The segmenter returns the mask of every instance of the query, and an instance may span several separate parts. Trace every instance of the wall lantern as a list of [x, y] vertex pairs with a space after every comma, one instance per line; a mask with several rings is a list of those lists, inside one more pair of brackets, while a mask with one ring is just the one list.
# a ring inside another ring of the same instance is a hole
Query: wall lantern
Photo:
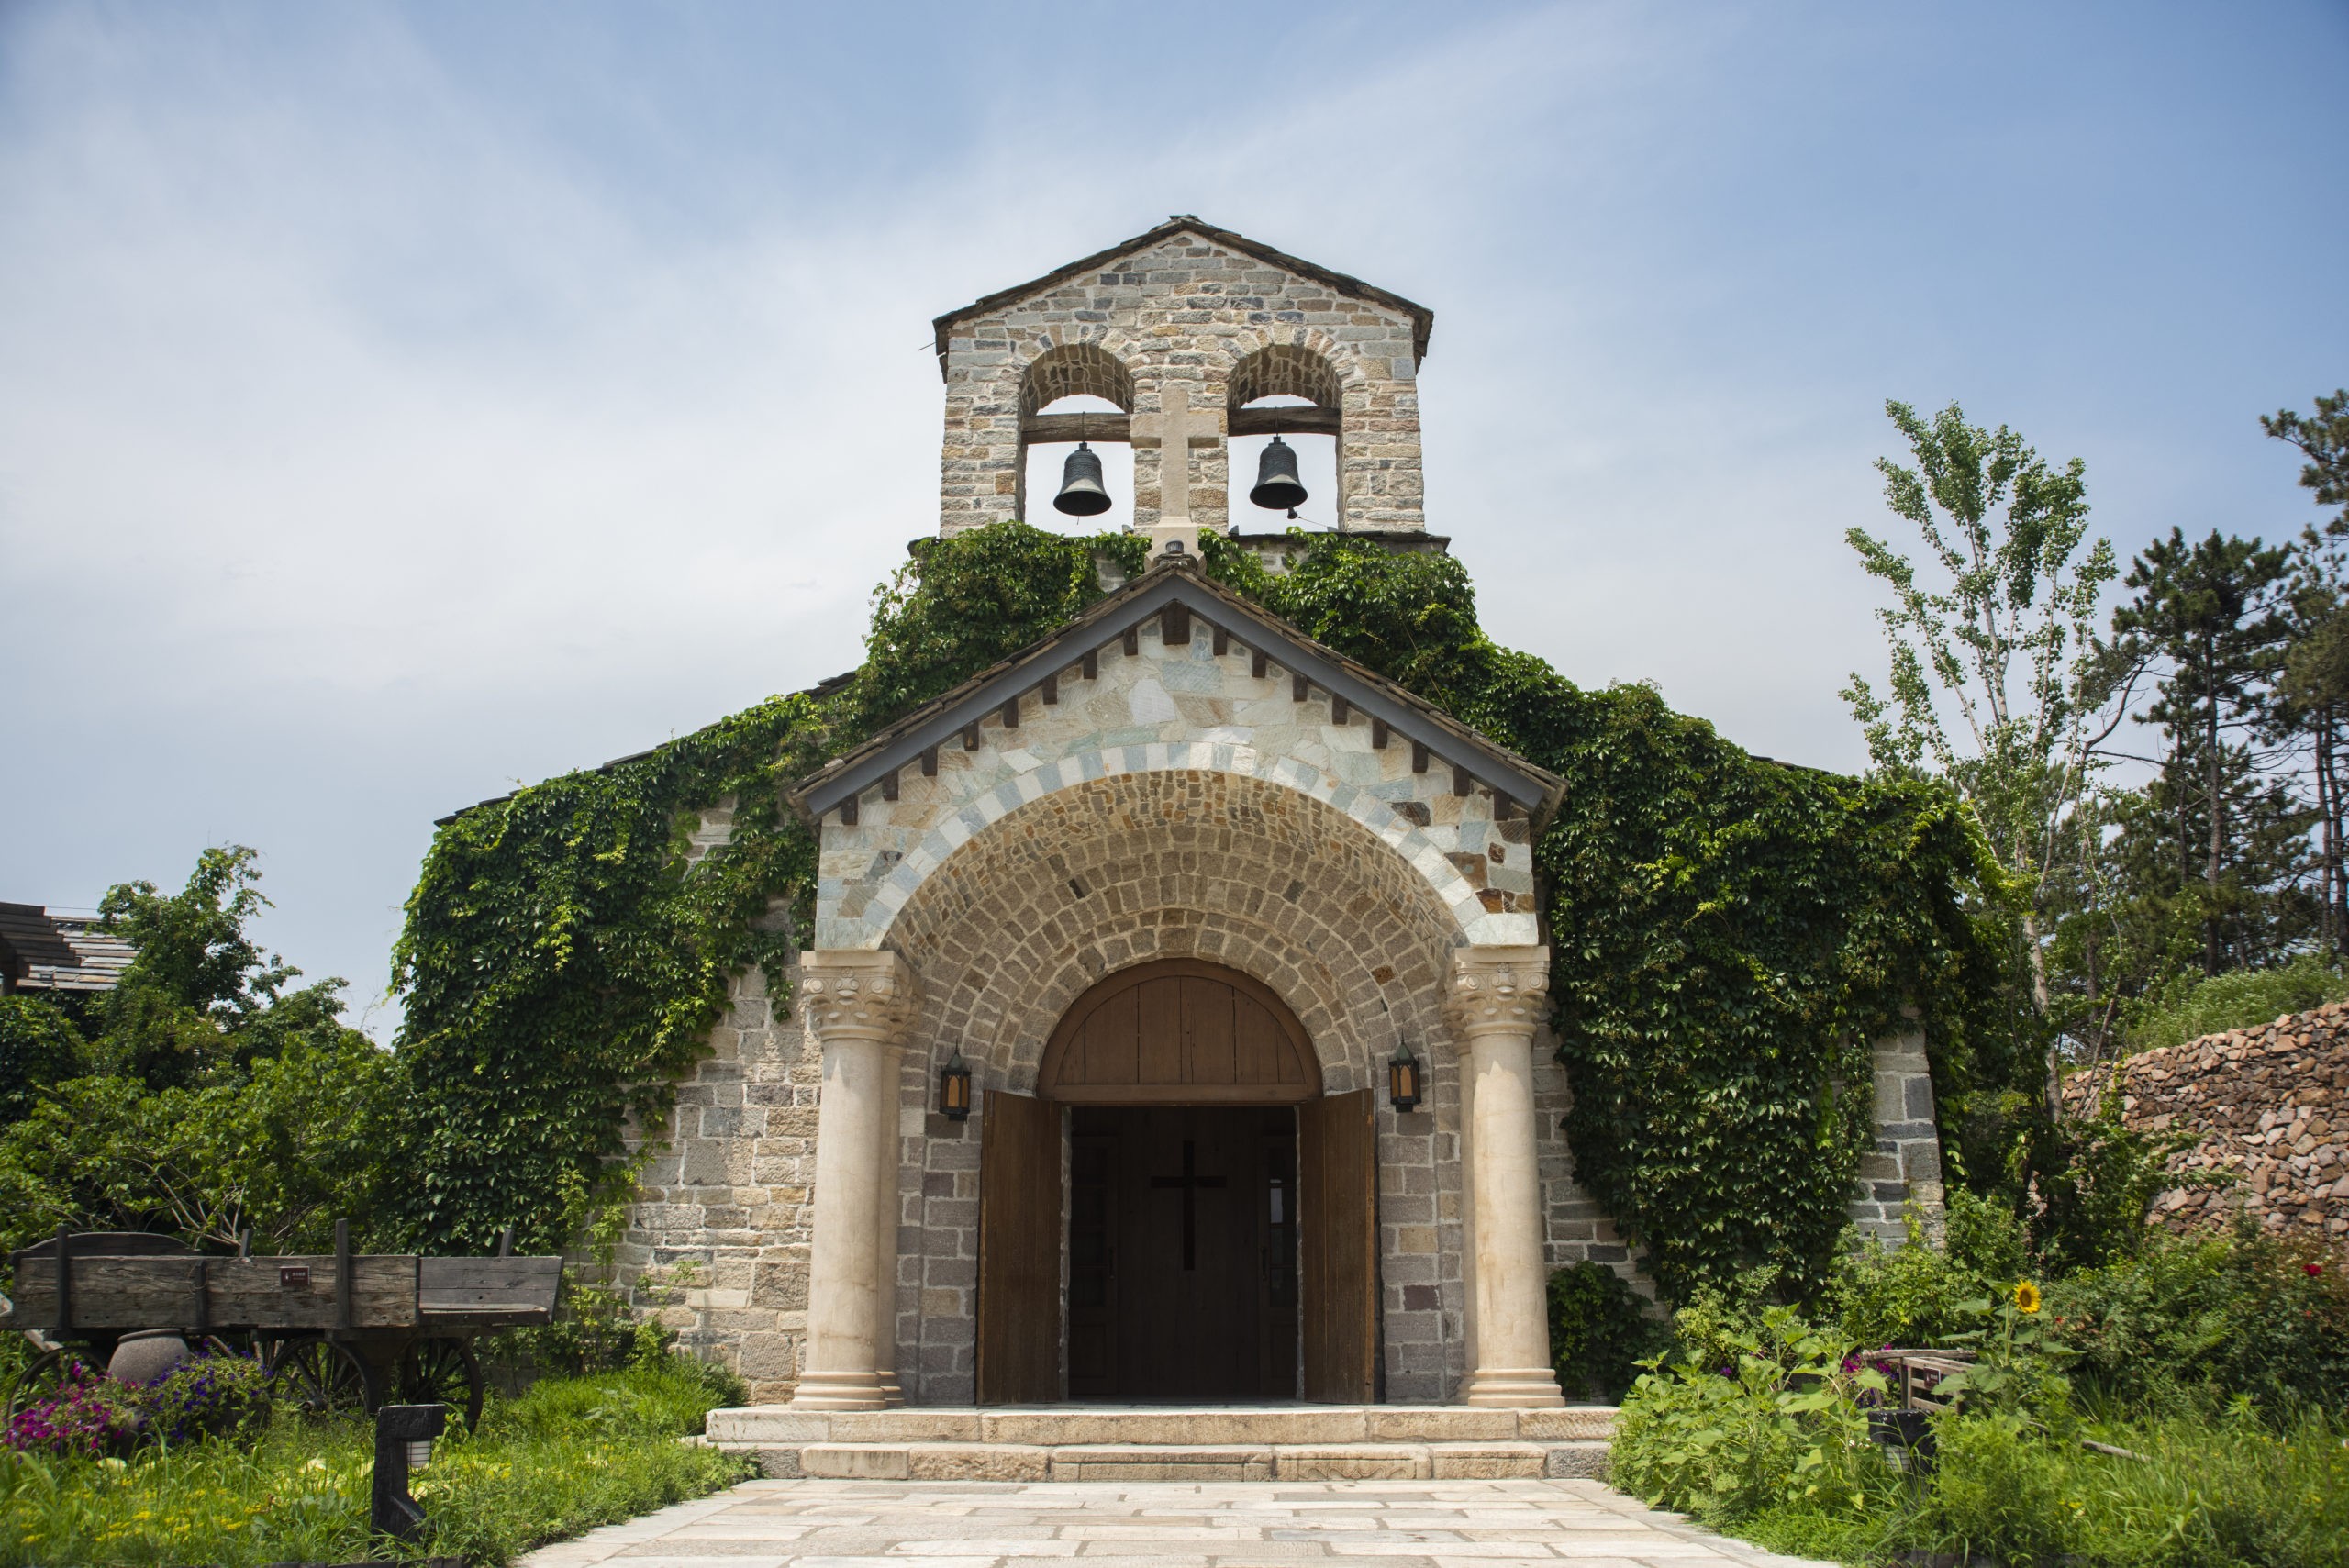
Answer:
[[1398, 1114], [1415, 1110], [1423, 1099], [1422, 1066], [1407, 1039], [1399, 1043], [1397, 1051], [1388, 1062], [1390, 1101]]
[[968, 1118], [972, 1104], [971, 1073], [957, 1047], [940, 1073], [939, 1111], [951, 1121], [963, 1122]]

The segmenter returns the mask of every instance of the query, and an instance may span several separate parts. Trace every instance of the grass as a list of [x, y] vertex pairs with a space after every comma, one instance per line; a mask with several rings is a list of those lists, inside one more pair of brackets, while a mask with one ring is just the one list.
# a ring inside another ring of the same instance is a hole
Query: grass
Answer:
[[[363, 1420], [316, 1423], [282, 1414], [249, 1449], [214, 1442], [141, 1451], [128, 1460], [53, 1460], [0, 1451], [0, 1568], [207, 1563], [234, 1568], [292, 1561], [348, 1562], [383, 1547], [367, 1535], [373, 1431]], [[411, 1488], [433, 1525], [429, 1538], [407, 1554], [460, 1555], [474, 1565], [504, 1565], [528, 1549], [724, 1487], [750, 1473], [742, 1459], [677, 1441], [698, 1429], [716, 1396], [688, 1367], [674, 1362], [539, 1383], [517, 1400], [493, 1399], [477, 1433], [445, 1437]]]
[[1717, 1521], [1719, 1527], [1774, 1551], [1873, 1566], [1916, 1549], [2015, 1563], [2058, 1561], [2102, 1568], [2349, 1568], [2349, 1423], [2337, 1414], [2306, 1414], [2278, 1429], [2246, 1413], [2093, 1424], [2081, 1434], [2144, 1457], [2140, 1461], [2105, 1455], [1987, 1418], [1965, 1420], [1944, 1433], [1940, 1472], [1927, 1489], [1887, 1473], [1870, 1488], [1865, 1506], [1832, 1511], [1787, 1503], [1743, 1521]]

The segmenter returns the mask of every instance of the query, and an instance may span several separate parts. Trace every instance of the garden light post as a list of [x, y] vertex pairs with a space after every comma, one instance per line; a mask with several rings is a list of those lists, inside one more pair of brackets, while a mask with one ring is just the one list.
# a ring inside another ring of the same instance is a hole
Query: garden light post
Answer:
[[370, 1527], [378, 1533], [404, 1540], [414, 1540], [421, 1531], [426, 1517], [408, 1491], [410, 1472], [429, 1465], [433, 1440], [446, 1429], [447, 1410], [444, 1405], [385, 1405], [377, 1410]]

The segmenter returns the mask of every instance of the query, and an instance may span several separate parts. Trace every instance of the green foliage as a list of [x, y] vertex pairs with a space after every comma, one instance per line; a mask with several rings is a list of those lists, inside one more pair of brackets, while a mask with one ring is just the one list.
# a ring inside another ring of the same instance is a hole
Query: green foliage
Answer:
[[[242, 1568], [280, 1562], [343, 1562], [373, 1556], [381, 1544], [367, 1532], [373, 1436], [366, 1421], [310, 1422], [282, 1415], [251, 1440], [143, 1447], [126, 1458], [69, 1460], [0, 1451], [0, 1568], [63, 1563], [154, 1567], [196, 1562]], [[506, 1564], [532, 1547], [722, 1488], [746, 1475], [745, 1461], [710, 1449], [682, 1447], [677, 1438], [698, 1430], [714, 1400], [694, 1369], [664, 1361], [587, 1378], [547, 1380], [516, 1401], [493, 1398], [478, 1432], [446, 1435], [411, 1487], [432, 1524], [429, 1535], [402, 1555], [460, 1555], [476, 1565]]]
[[1553, 1271], [1547, 1284], [1548, 1321], [1553, 1366], [1564, 1388], [1573, 1396], [1608, 1401], [1617, 1400], [1635, 1378], [1638, 1362], [1662, 1349], [1669, 1330], [1649, 1314], [1647, 1304], [1618, 1273], [1599, 1263], [1586, 1262], [1570, 1268]]
[[2124, 1125], [2116, 1096], [2108, 1096], [2100, 1114], [2035, 1129], [2032, 1195], [2027, 1216], [2033, 1249], [2043, 1266], [2056, 1273], [2099, 1265], [2139, 1251], [2153, 1236], [2145, 1222], [2154, 1204], [2166, 1189], [2212, 1184], [2224, 1179], [2214, 1172], [2171, 1172], [2168, 1157], [2196, 1141], [2188, 1130], [2153, 1133], [2132, 1129]]
[[259, 1251], [318, 1251], [330, 1244], [334, 1219], [351, 1218], [361, 1246], [383, 1242], [400, 1176], [395, 1155], [412, 1113], [399, 1063], [356, 1031], [295, 1032], [276, 1055], [254, 1057], [243, 1070], [222, 1067], [200, 1085], [150, 1091], [137, 1079], [95, 1075], [59, 1084], [25, 1117], [0, 1131], [0, 1247], [21, 1246], [69, 1223], [76, 1229], [162, 1230], [196, 1245], [230, 1246], [250, 1228]]
[[59, 1083], [80, 1075], [88, 1069], [89, 1046], [70, 1015], [48, 999], [26, 995], [0, 995], [0, 1123], [11, 1122], [28, 1113], [42, 1093]]
[[[1699, 1296], [1677, 1316], [1684, 1350], [1673, 1367], [1652, 1363], [1623, 1405], [1611, 1453], [1616, 1485], [1776, 1551], [1876, 1565], [1930, 1553], [1974, 1554], [1967, 1561], [2210, 1568], [2349, 1564], [2349, 1436], [2338, 1409], [2303, 1406], [2274, 1421], [2260, 1418], [2252, 1402], [2176, 1406], [2169, 1416], [2106, 1408], [2080, 1417], [2054, 1366], [2052, 1335], [2027, 1328], [2030, 1319], [2052, 1324], [2064, 1309], [2054, 1298], [2037, 1314], [2022, 1312], [2011, 1294], [1973, 1308], [1990, 1327], [1987, 1363], [2006, 1379], [1982, 1378], [1956, 1412], [1934, 1419], [1940, 1463], [1932, 1474], [1900, 1474], [1865, 1443], [1865, 1414], [1887, 1391], [1860, 1356], [1832, 1360], [1844, 1337], [1815, 1328], [1789, 1307], [1762, 1304], [1773, 1280], [1765, 1271]], [[2083, 1447], [2084, 1440], [2127, 1451], [2134, 1459]]]
[[1847, 1366], [1842, 1338], [1814, 1329], [1784, 1307], [1768, 1309], [1759, 1319], [1722, 1320], [1715, 1292], [1704, 1323], [1689, 1336], [1677, 1365], [1651, 1362], [1620, 1407], [1610, 1453], [1612, 1483], [1656, 1505], [1693, 1513], [1711, 1523], [1734, 1525], [1790, 1496], [1833, 1514], [1864, 1515], [1881, 1496], [1890, 1470], [1868, 1440], [1857, 1396], [1882, 1394], [1885, 1379], [1872, 1368]]
[[258, 890], [257, 851], [240, 845], [205, 850], [182, 893], [168, 895], [144, 881], [115, 886], [99, 906], [107, 929], [132, 943], [136, 955], [98, 1008], [95, 1063], [101, 1071], [134, 1078], [154, 1088], [190, 1086], [226, 1068], [241, 1068], [258, 1057], [279, 1053], [292, 1041], [340, 1035], [339, 978], [290, 993], [284, 988], [300, 972], [262, 950], [244, 929], [270, 903]]
[[[813, 898], [814, 843], [805, 826], [784, 813], [778, 791], [882, 725], [1055, 629], [1099, 596], [1097, 555], [1139, 570], [1145, 541], [1122, 536], [1077, 540], [1005, 522], [915, 546], [913, 562], [876, 594], [867, 662], [846, 683], [770, 701], [632, 759], [551, 779], [455, 816], [435, 836], [394, 953], [394, 980], [407, 1000], [398, 1047], [418, 1097], [414, 1188], [406, 1224], [417, 1243], [479, 1251], [508, 1222], [529, 1249], [565, 1247], [591, 1215], [628, 1194], [635, 1173], [623, 1157], [622, 1129], [629, 1118], [657, 1128], [666, 1119], [674, 1084], [700, 1056], [733, 976], [761, 966], [778, 1011], [790, 1005], [783, 954], [804, 938]], [[688, 864], [686, 835], [707, 809], [728, 811], [731, 840]]]
[[2302, 953], [2274, 968], [2243, 970], [2209, 977], [2190, 973], [2180, 973], [2147, 995], [2127, 1026], [2131, 1048], [2140, 1051], [2176, 1045], [2211, 1034], [2262, 1026], [2284, 1016], [2349, 999], [2349, 972], [2314, 953]]
[[1052, 634], [1101, 595], [1099, 563], [1104, 557], [1129, 577], [1145, 569], [1149, 541], [1134, 535], [1062, 536], [1010, 521], [970, 530], [952, 539], [916, 540], [911, 561], [874, 594], [874, 616], [866, 641], [866, 662], [855, 673], [841, 713], [844, 746], [943, 693], [1001, 660]]
[[2329, 534], [2349, 534], [2349, 389], [2342, 389], [2330, 395], [2319, 395], [2314, 401], [2315, 414], [2306, 417], [2288, 409], [2259, 419], [2265, 433], [2298, 448], [2307, 460], [2299, 480], [2318, 505], [2341, 507], [2340, 513], [2326, 525]]
[[2309, 1244], [2283, 1241], [2252, 1231], [2231, 1237], [2158, 1238], [2136, 1255], [2057, 1279], [2048, 1288], [2048, 1311], [2080, 1353], [2076, 1375], [2106, 1396], [2138, 1407], [2201, 1410], [2239, 1396], [2274, 1416], [2302, 1407], [2339, 1409], [2349, 1406], [2349, 1279], [2339, 1260]]
[[1638, 685], [1586, 693], [1535, 659], [1495, 647], [1478, 630], [1471, 586], [1449, 556], [1391, 553], [1359, 539], [1297, 533], [1287, 574], [1270, 578], [1249, 553], [1220, 542], [1204, 546], [1210, 574], [1569, 781], [1564, 802], [1535, 853], [1548, 893], [1558, 1051], [1576, 1087], [1567, 1126], [1581, 1173], [1672, 1296], [1765, 1261], [1813, 1284], [1831, 1255], [1859, 1154], [1869, 1143], [1869, 1042], [1906, 1025], [1905, 1008], [1920, 1007], [1943, 1104], [1964, 1114], [1977, 1077], [1998, 1077], [2011, 1044], [1985, 1004], [2000, 970], [1992, 931], [1960, 906], [1963, 892], [1999, 879], [1976, 834], [1947, 791], [1902, 779], [1855, 780], [1755, 759]]

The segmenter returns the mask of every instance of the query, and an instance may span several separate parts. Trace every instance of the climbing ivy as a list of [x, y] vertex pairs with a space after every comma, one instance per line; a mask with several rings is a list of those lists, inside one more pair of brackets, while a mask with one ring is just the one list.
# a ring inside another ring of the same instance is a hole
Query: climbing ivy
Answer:
[[[587, 1213], [628, 1191], [636, 1169], [624, 1159], [626, 1124], [661, 1125], [725, 1006], [730, 978], [760, 966], [778, 1009], [789, 1004], [784, 951], [809, 928], [816, 850], [807, 829], [781, 806], [780, 790], [895, 717], [1058, 628], [1102, 594], [1097, 559], [1127, 573], [1141, 569], [1147, 546], [1138, 538], [1071, 539], [1008, 523], [915, 546], [907, 565], [876, 591], [865, 663], [845, 679], [761, 705], [631, 759], [557, 777], [457, 814], [441, 826], [428, 853], [394, 952], [393, 983], [406, 1003], [397, 1047], [417, 1106], [407, 1229], [421, 1243], [477, 1249], [510, 1222], [529, 1246], [566, 1245]], [[696, 858], [693, 834], [712, 808], [727, 810], [728, 840]]]
[[[1592, 693], [1483, 637], [1464, 569], [1445, 554], [1394, 552], [1364, 539], [1296, 534], [1284, 575], [1212, 533], [1201, 540], [1208, 574], [1567, 779], [1566, 801], [1538, 845], [1561, 1054], [1575, 1090], [1568, 1125], [1579, 1174], [1673, 1296], [1758, 1261], [1811, 1275], [1832, 1245], [1868, 1135], [1868, 1042], [1919, 1009], [1940, 1070], [1962, 1082], [1987, 949], [1962, 900], [1996, 879], [1950, 796], [1921, 783], [1850, 779], [1753, 758], [1639, 685]], [[1141, 571], [1142, 541], [1120, 535], [1074, 540], [1008, 522], [916, 546], [909, 564], [876, 593], [864, 664], [844, 680], [762, 706], [630, 761], [549, 781], [452, 817], [429, 854], [395, 961], [408, 1007], [400, 1047], [420, 1106], [415, 1228], [424, 1239], [476, 1245], [513, 1220], [538, 1244], [561, 1244], [586, 1202], [625, 1192], [624, 1119], [659, 1120], [724, 1006], [729, 977], [760, 964], [782, 1006], [782, 954], [812, 898], [813, 843], [778, 805], [779, 789], [891, 720], [1064, 624], [1101, 595], [1100, 573]], [[705, 808], [731, 802], [731, 840], [692, 861], [690, 835]]]
[[1920, 1015], [1950, 1105], [1960, 1104], [1997, 950], [1962, 901], [1968, 889], [1998, 888], [1998, 874], [1951, 795], [1911, 780], [1855, 779], [1754, 758], [1640, 684], [1586, 692], [1535, 658], [1497, 648], [1480, 632], [1465, 570], [1448, 555], [1393, 553], [1368, 540], [1296, 534], [1288, 573], [1275, 579], [1236, 546], [1206, 550], [1211, 574], [1567, 781], [1564, 801], [1536, 846], [1559, 1051], [1575, 1093], [1566, 1125], [1578, 1179], [1646, 1255], [1645, 1265], [1672, 1296], [1757, 1262], [1776, 1263], [1797, 1287], [1818, 1276], [1836, 1240], [1872, 1129], [1871, 1042]]

